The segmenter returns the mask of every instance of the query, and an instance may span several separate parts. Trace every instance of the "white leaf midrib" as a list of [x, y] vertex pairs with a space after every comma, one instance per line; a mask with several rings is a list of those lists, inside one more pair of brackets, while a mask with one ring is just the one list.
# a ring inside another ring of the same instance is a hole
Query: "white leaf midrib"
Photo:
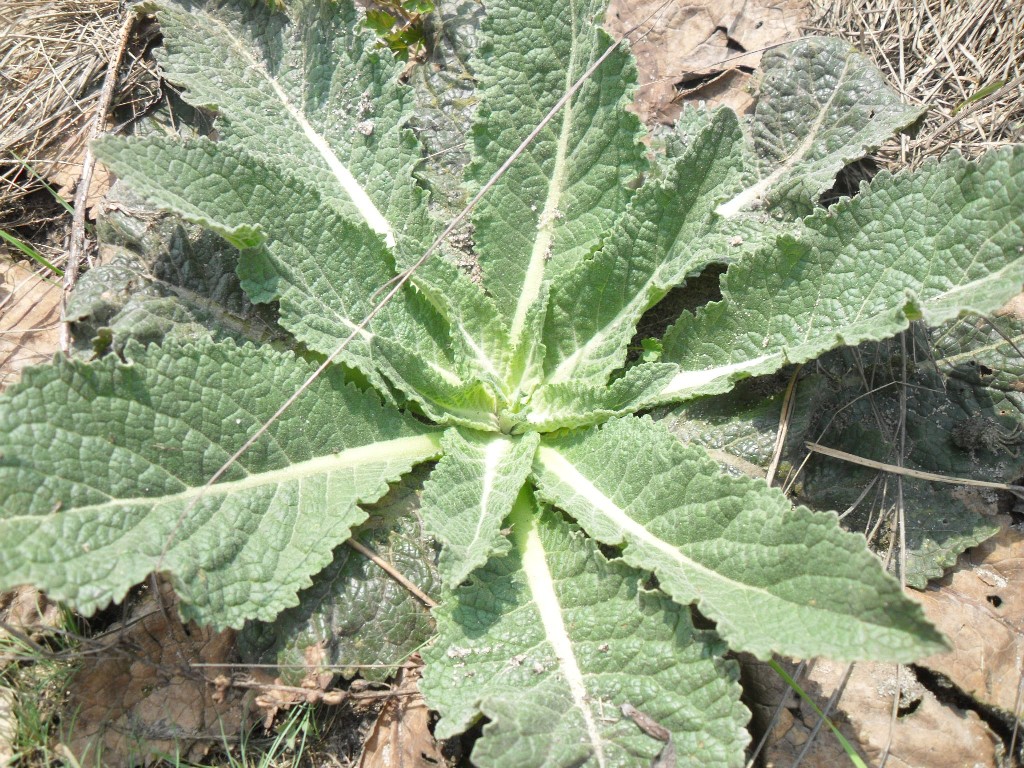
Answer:
[[681, 370], [659, 393], [660, 398], [674, 396], [697, 390], [732, 374], [751, 370], [774, 358], [782, 358], [782, 352], [775, 353], [699, 370]]
[[299, 108], [295, 106], [279, 83], [253, 55], [237, 36], [220, 20], [208, 14], [212, 24], [217, 26], [230, 41], [232, 46], [270, 86], [275, 96], [312, 146], [321, 156], [343, 191], [372, 230], [383, 236], [386, 246], [394, 249], [396, 242], [393, 227], [380, 211], [364, 188], [337, 156], [325, 138], [318, 133]]
[[576, 466], [557, 450], [548, 446], [541, 446], [537, 453], [538, 462], [554, 475], [558, 481], [566, 485], [587, 504], [637, 542], [651, 547], [664, 554], [684, 568], [737, 591], [758, 593], [762, 598], [776, 601], [778, 597], [765, 589], [731, 579], [716, 571], [684, 555], [679, 548], [654, 535], [630, 516], [617, 504], [600, 490]]
[[765, 193], [786, 174], [792, 170], [803, 160], [813, 147], [823, 126], [826, 117], [845, 80], [850, 67], [850, 57], [846, 58], [842, 71], [837, 78], [837, 84], [818, 114], [807, 135], [798, 147], [770, 174], [751, 186], [743, 190], [731, 199], [721, 204], [715, 209], [715, 213], [726, 219], [731, 219], [750, 204], [762, 198]]
[[476, 525], [471, 541], [474, 544], [480, 540], [484, 521], [489, 518], [489, 506], [495, 483], [499, 476], [499, 468], [512, 446], [511, 442], [505, 439], [499, 438], [488, 444], [484, 450], [483, 463], [482, 487]]
[[[538, 227], [520, 295], [510, 325], [509, 339], [513, 349], [517, 346], [526, 323], [528, 311], [539, 295], [544, 278], [545, 269], [554, 237], [554, 230], [567, 172], [568, 143], [573, 121], [573, 103], [571, 99], [564, 105], [552, 172], [544, 205], [538, 220]], [[566, 70], [564, 91], [568, 92], [572, 88], [579, 44], [576, 27], [577, 20], [576, 3], [570, 0], [570, 13], [572, 21], [570, 57]]]
[[573, 704], [581, 713], [590, 742], [594, 749], [594, 757], [601, 768], [607, 766], [602, 737], [589, 702], [586, 684], [564, 621], [561, 603], [556, 592], [554, 580], [548, 565], [548, 555], [540, 538], [535, 518], [530, 517], [530, 528], [524, 534], [521, 530], [517, 535], [520, 545], [522, 567], [527, 579], [533, 602], [541, 619], [546, 638], [553, 648], [560, 670], [568, 685]]
[[[350, 448], [340, 452], [299, 462], [280, 469], [250, 474], [237, 480], [223, 482], [210, 486], [193, 486], [172, 494], [111, 499], [100, 503], [78, 506], [70, 510], [61, 510], [54, 514], [65, 514], [72, 510], [75, 514], [100, 513], [112, 510], [142, 506], [147, 507], [193, 503], [202, 497], [211, 498], [225, 497], [259, 488], [276, 486], [347, 469], [362, 468], [376, 465], [385, 466], [426, 460], [438, 456], [441, 450], [438, 438], [434, 433], [387, 440]], [[39, 516], [26, 516], [26, 519], [39, 520]]]

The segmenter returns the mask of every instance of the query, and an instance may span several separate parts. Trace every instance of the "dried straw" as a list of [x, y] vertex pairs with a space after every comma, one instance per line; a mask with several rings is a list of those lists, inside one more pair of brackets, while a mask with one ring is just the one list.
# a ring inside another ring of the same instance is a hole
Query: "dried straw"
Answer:
[[[846, 37], [873, 59], [908, 103], [923, 105], [930, 109], [915, 138], [903, 137], [882, 148], [878, 159], [885, 165], [919, 164], [925, 157], [940, 155], [952, 148], [972, 158], [991, 148], [1024, 140], [1024, 4], [1018, 0], [812, 0], [810, 31]], [[1001, 80], [1006, 84], [989, 98], [971, 101], [984, 87]]]
[[[89, 123], [94, 113], [111, 48], [118, 43], [118, 31], [124, 11], [119, 0], [0, 0], [0, 122], [0, 225], [17, 226], [37, 221], [40, 215], [25, 205], [24, 197], [40, 188], [40, 181], [18, 161], [19, 157], [41, 176], [70, 188], [79, 174]], [[147, 77], [155, 83], [142, 61], [131, 56], [122, 67], [120, 102]]]

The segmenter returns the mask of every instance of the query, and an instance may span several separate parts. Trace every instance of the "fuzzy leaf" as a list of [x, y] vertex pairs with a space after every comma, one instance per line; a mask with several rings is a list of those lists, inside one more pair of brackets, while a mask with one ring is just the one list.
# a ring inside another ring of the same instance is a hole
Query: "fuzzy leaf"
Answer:
[[158, 58], [167, 79], [183, 87], [188, 103], [218, 112], [218, 143], [222, 149], [246, 147], [262, 167], [296, 172], [323, 193], [324, 199], [356, 221], [363, 222], [383, 240], [394, 243], [421, 214], [422, 192], [410, 181], [420, 155], [415, 140], [403, 126], [412, 105], [411, 92], [397, 81], [403, 64], [379, 49], [372, 34], [360, 28], [359, 13], [351, 3], [304, 0], [289, 5], [289, 17], [241, 0], [206, 4], [195, 0], [169, 0], [155, 5], [165, 41]]
[[476, 568], [484, 564], [492, 555], [508, 551], [509, 545], [500, 529], [529, 473], [539, 439], [538, 433], [529, 433], [520, 438], [510, 438], [498, 435], [449, 430], [441, 441], [444, 453], [424, 490], [422, 513], [425, 525], [444, 545], [439, 562], [439, 571], [448, 586], [457, 586]]
[[863, 537], [842, 532], [834, 516], [791, 507], [782, 493], [751, 479], [724, 477], [701, 449], [681, 446], [663, 427], [647, 419], [610, 420], [603, 427], [542, 443], [534, 467], [540, 496], [570, 512], [590, 535], [607, 544], [624, 547], [623, 558], [633, 566], [654, 571], [662, 588], [681, 604], [693, 602], [712, 620], [731, 647], [763, 658], [774, 652], [801, 657], [822, 655], [837, 659], [874, 658], [905, 661], [943, 649], [945, 643], [866, 550]]
[[[145, 197], [190, 221], [213, 230], [237, 246], [244, 248], [239, 271], [244, 289], [254, 301], [280, 300], [281, 323], [312, 348], [329, 355], [373, 307], [371, 295], [392, 277], [394, 265], [388, 250], [365, 224], [346, 219], [318, 188], [290, 171], [263, 164], [262, 158], [247, 148], [232, 148], [201, 138], [187, 144], [164, 138], [153, 137], [131, 142], [109, 138], [96, 147], [106, 163]], [[387, 337], [404, 336], [425, 358], [449, 365], [440, 340], [430, 330], [432, 310], [423, 302], [399, 297], [373, 326]], [[361, 331], [344, 359], [368, 375], [389, 368], [374, 360], [368, 346], [373, 337], [372, 331]]]
[[989, 153], [974, 163], [955, 155], [913, 173], [881, 174], [858, 197], [811, 216], [797, 238], [781, 236], [775, 249], [733, 266], [722, 280], [722, 301], [708, 305], [694, 316], [687, 313], [666, 334], [663, 361], [679, 364], [680, 372], [659, 396], [664, 401], [726, 391], [737, 378], [773, 372], [786, 363], [805, 362], [836, 346], [886, 338], [906, 328], [914, 318], [936, 325], [967, 311], [986, 312], [995, 309], [1019, 291], [1024, 278], [1024, 146]]
[[91, 352], [109, 345], [119, 352], [130, 338], [145, 344], [171, 338], [186, 340], [201, 337], [231, 337], [239, 341], [286, 342], [288, 336], [276, 326], [276, 314], [269, 306], [254, 306], [242, 290], [234, 271], [238, 262], [238, 251], [213, 233], [182, 224], [175, 216], [140, 213], [139, 200], [118, 186], [107, 195], [108, 207], [97, 223], [101, 265], [83, 273], [67, 306], [64, 318], [75, 323], [75, 338], [79, 348]]
[[[149, 201], [218, 233], [243, 251], [239, 272], [246, 291], [255, 302], [280, 301], [282, 324], [313, 349], [330, 354], [374, 307], [376, 291], [393, 277], [395, 265], [416, 257], [432, 234], [421, 191], [411, 175], [420, 154], [411, 133], [403, 127], [413, 104], [406, 88], [396, 82], [401, 66], [373, 47], [373, 38], [353, 30], [359, 17], [350, 4], [310, 0], [290, 9], [295, 21], [238, 0], [216, 5], [170, 0], [158, 5], [160, 22], [168, 41], [162, 58], [168, 79], [185, 86], [189, 103], [218, 110], [217, 141], [201, 137], [185, 142], [155, 136], [133, 141], [109, 137], [95, 144], [98, 156]], [[400, 362], [379, 360], [367, 347], [373, 336], [401, 337], [413, 356], [452, 370], [458, 365], [447, 356], [448, 339], [434, 332], [436, 309], [403, 291], [375, 320], [371, 331], [361, 332], [343, 358], [381, 387], [380, 374], [404, 386]], [[460, 282], [484, 301], [481, 291], [463, 278]], [[420, 277], [427, 284], [432, 271]]]
[[820, 195], [833, 186], [837, 174], [844, 166], [878, 148], [888, 137], [914, 123], [925, 110], [903, 104], [898, 93], [890, 87], [882, 73], [850, 44], [839, 39], [810, 37], [766, 52], [761, 61], [757, 107], [749, 125], [757, 181], [720, 205], [717, 211], [727, 218], [755, 206], [764, 206], [794, 218], [810, 214]]
[[443, 738], [462, 732], [485, 715], [490, 721], [472, 752], [473, 764], [484, 767], [649, 766], [666, 745], [643, 732], [622, 710], [628, 704], [670, 731], [679, 766], [742, 766], [747, 713], [739, 702], [735, 667], [722, 659], [713, 634], [694, 630], [687, 612], [659, 595], [639, 588], [640, 574], [618, 562], [608, 562], [593, 544], [551, 510], [538, 516], [530, 494], [523, 493], [512, 516], [515, 553], [494, 558], [435, 612], [439, 636], [423, 654], [427, 664], [421, 688], [429, 703], [444, 712], [435, 732]]
[[111, 357], [90, 365], [72, 362], [32, 370], [10, 392], [0, 416], [0, 486], [9, 489], [0, 521], [0, 590], [28, 581], [87, 614], [123, 598], [129, 588], [156, 570], [172, 573], [184, 617], [219, 626], [238, 626], [247, 618], [271, 619], [296, 601], [296, 593], [331, 560], [331, 552], [366, 515], [356, 504], [376, 500], [409, 467], [438, 454], [438, 436], [331, 374], [320, 378], [220, 482], [200, 497], [199, 490], [213, 473], [311, 372], [315, 366], [273, 350], [205, 342], [190, 346], [127, 347], [128, 366]]
[[674, 366], [657, 363], [649, 363], [631, 367], [622, 376], [606, 386], [572, 381], [543, 385], [532, 395], [530, 403], [515, 431], [527, 428], [545, 432], [600, 423], [612, 417], [633, 413], [641, 408], [642, 404], [654, 398], [671, 380], [675, 374]]
[[[244, 662], [280, 665], [275, 673], [290, 685], [299, 685], [311, 675], [325, 674], [333, 677], [337, 667], [347, 667], [341, 674], [382, 682], [395, 674], [395, 669], [433, 635], [434, 623], [425, 605], [394, 578], [351, 547], [343, 545], [336, 549], [332, 563], [313, 577], [313, 585], [299, 594], [300, 604], [283, 612], [272, 622], [247, 622], [238, 638], [240, 654]], [[401, 479], [379, 502], [367, 507], [370, 517], [352, 536], [369, 547], [427, 594], [434, 594], [440, 586], [432, 543], [424, 534], [415, 514], [426, 471], [419, 467]]]
[[553, 287], [549, 319], [544, 330], [547, 381], [553, 385], [571, 381], [603, 383], [610, 372], [622, 366], [638, 320], [644, 312], [664, 297], [670, 289], [730, 250], [714, 210], [717, 203], [742, 187], [742, 133], [735, 113], [722, 109], [678, 161], [665, 180], [644, 185], [599, 251], [578, 265]]
[[[623, 49], [614, 53], [517, 160], [476, 209], [474, 220], [477, 251], [484, 278], [516, 345], [521, 337], [528, 309], [538, 298], [542, 284], [587, 255], [622, 211], [632, 192], [624, 186], [644, 171], [643, 147], [637, 141], [641, 127], [635, 115], [624, 111], [635, 74], [633, 63]], [[568, 3], [545, 0], [531, 3], [500, 2], [489, 4], [483, 28], [486, 37], [473, 60], [480, 101], [473, 130], [473, 158], [466, 177], [478, 189], [613, 41], [593, 24], [605, 6], [598, 0]]]

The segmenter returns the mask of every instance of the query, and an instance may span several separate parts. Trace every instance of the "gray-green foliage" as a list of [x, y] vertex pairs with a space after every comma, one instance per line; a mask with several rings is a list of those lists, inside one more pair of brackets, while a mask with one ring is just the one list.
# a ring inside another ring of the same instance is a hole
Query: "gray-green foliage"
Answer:
[[[253, 653], [302, 642], [304, 616], [330, 631], [333, 619], [311, 604], [359, 578], [337, 567], [306, 592], [374, 502], [415, 465], [436, 459], [417, 514], [440, 543], [437, 638], [425, 651], [424, 693], [441, 714], [438, 732], [451, 735], [489, 717], [472, 757], [479, 765], [647, 765], [667, 745], [627, 716], [631, 706], [660, 721], [685, 765], [740, 765], [746, 738], [734, 667], [722, 650], [909, 661], [940, 649], [944, 643], [856, 536], [840, 529], [835, 516], [792, 507], [781, 493], [753, 480], [723, 476], [701, 448], [682, 445], [659, 423], [637, 415], [654, 406], [727, 391], [739, 378], [771, 372], [844, 344], [892, 336], [918, 317], [934, 321], [996, 307], [1021, 287], [1024, 151], [1005, 149], [973, 164], [954, 157], [911, 174], [883, 178], [827, 211], [814, 206], [839, 169], [918, 116], [880, 88], [877, 74], [845, 44], [811, 38], [768, 59], [759, 111], [747, 122], [726, 111], [688, 115], [665, 156], [650, 165], [629, 103], [635, 74], [628, 52], [618, 48], [482, 200], [472, 222], [483, 287], [442, 256], [428, 261], [365, 330], [357, 330], [381, 286], [416, 259], [440, 229], [416, 172], [422, 150], [409, 128], [415, 95], [398, 80], [402, 67], [361, 28], [353, 6], [333, 0], [296, 0], [283, 15], [241, 0], [167, 0], [156, 9], [165, 38], [161, 66], [191, 104], [217, 110], [216, 134], [181, 140], [164, 136], [102, 140], [96, 152], [138, 195], [239, 247], [238, 277], [251, 302], [278, 302], [280, 325], [295, 337], [297, 354], [205, 335], [119, 345], [124, 360], [66, 361], [32, 371], [7, 396], [2, 416], [0, 587], [28, 580], [87, 613], [119, 599], [151, 570], [170, 573], [186, 617], [225, 627], [287, 613], [285, 639], [253, 640]], [[509, 1], [490, 4], [474, 59], [477, 104], [464, 182], [475, 191], [611, 42], [595, 25], [602, 2]], [[675, 286], [714, 264], [729, 264], [720, 301], [683, 316], [667, 331], [660, 359], [634, 363], [629, 348], [639, 320]], [[200, 487], [341, 340], [356, 331], [342, 356], [209, 491]], [[716, 633], [693, 629], [691, 602], [717, 623]]]

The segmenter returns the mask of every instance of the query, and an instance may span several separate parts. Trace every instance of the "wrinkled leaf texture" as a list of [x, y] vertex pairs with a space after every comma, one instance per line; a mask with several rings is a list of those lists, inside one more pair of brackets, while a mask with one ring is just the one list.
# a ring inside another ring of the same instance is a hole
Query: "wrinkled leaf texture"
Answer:
[[[742, 765], [745, 714], [719, 639], [764, 658], [773, 653], [909, 661], [943, 648], [943, 640], [835, 516], [792, 508], [780, 493], [748, 479], [721, 477], [702, 449], [682, 446], [662, 425], [635, 415], [646, 407], [727, 391], [738, 378], [766, 373], [841, 345], [891, 336], [919, 317], [937, 323], [967, 310], [990, 311], [1021, 287], [1024, 150], [994, 151], [975, 164], [953, 156], [913, 174], [883, 175], [854, 198], [800, 220], [841, 167], [916, 117], [885, 92], [865, 119], [843, 117], [879, 85], [848, 46], [810, 38], [769, 58], [754, 128], [724, 110], [680, 127], [678, 146], [649, 174], [639, 121], [627, 109], [636, 75], [625, 47], [616, 50], [490, 191], [473, 215], [473, 239], [486, 290], [444, 258], [428, 261], [367, 328], [358, 329], [381, 287], [415, 259], [438, 231], [415, 173], [422, 153], [408, 125], [414, 102], [397, 62], [361, 27], [353, 6], [331, 0], [295, 0], [285, 16], [241, 0], [168, 0], [155, 7], [165, 38], [160, 64], [188, 102], [217, 112], [212, 137], [103, 139], [97, 154], [149, 203], [217, 233], [239, 249], [238, 275], [250, 301], [279, 303], [281, 325], [309, 350], [309, 358], [225, 340], [124, 346], [124, 361], [66, 362], [35, 370], [7, 396], [2, 416], [0, 587], [30, 580], [87, 613], [120, 598], [152, 569], [171, 573], [185, 615], [220, 626], [273, 617], [293, 605], [375, 500], [414, 465], [441, 457], [424, 489], [419, 515], [441, 543], [442, 606], [423, 686], [449, 736], [489, 717], [473, 758], [480, 765], [646, 765], [664, 747], [622, 712], [627, 704], [662, 722], [685, 764]], [[478, 81], [466, 184], [477, 190], [562, 94], [613, 42], [596, 25], [601, 2], [510, 1], [489, 4], [471, 67]], [[637, 321], [674, 287], [714, 263], [729, 264], [719, 302], [682, 316], [667, 333], [659, 362], [629, 363]], [[199, 490], [228, 455], [351, 333], [344, 355], [216, 485]], [[693, 630], [686, 606], [693, 602], [717, 622], [717, 634]], [[622, 555], [608, 562], [595, 541]], [[662, 589], [642, 590], [653, 571]], [[794, 69], [797, 86], [778, 85]]]

